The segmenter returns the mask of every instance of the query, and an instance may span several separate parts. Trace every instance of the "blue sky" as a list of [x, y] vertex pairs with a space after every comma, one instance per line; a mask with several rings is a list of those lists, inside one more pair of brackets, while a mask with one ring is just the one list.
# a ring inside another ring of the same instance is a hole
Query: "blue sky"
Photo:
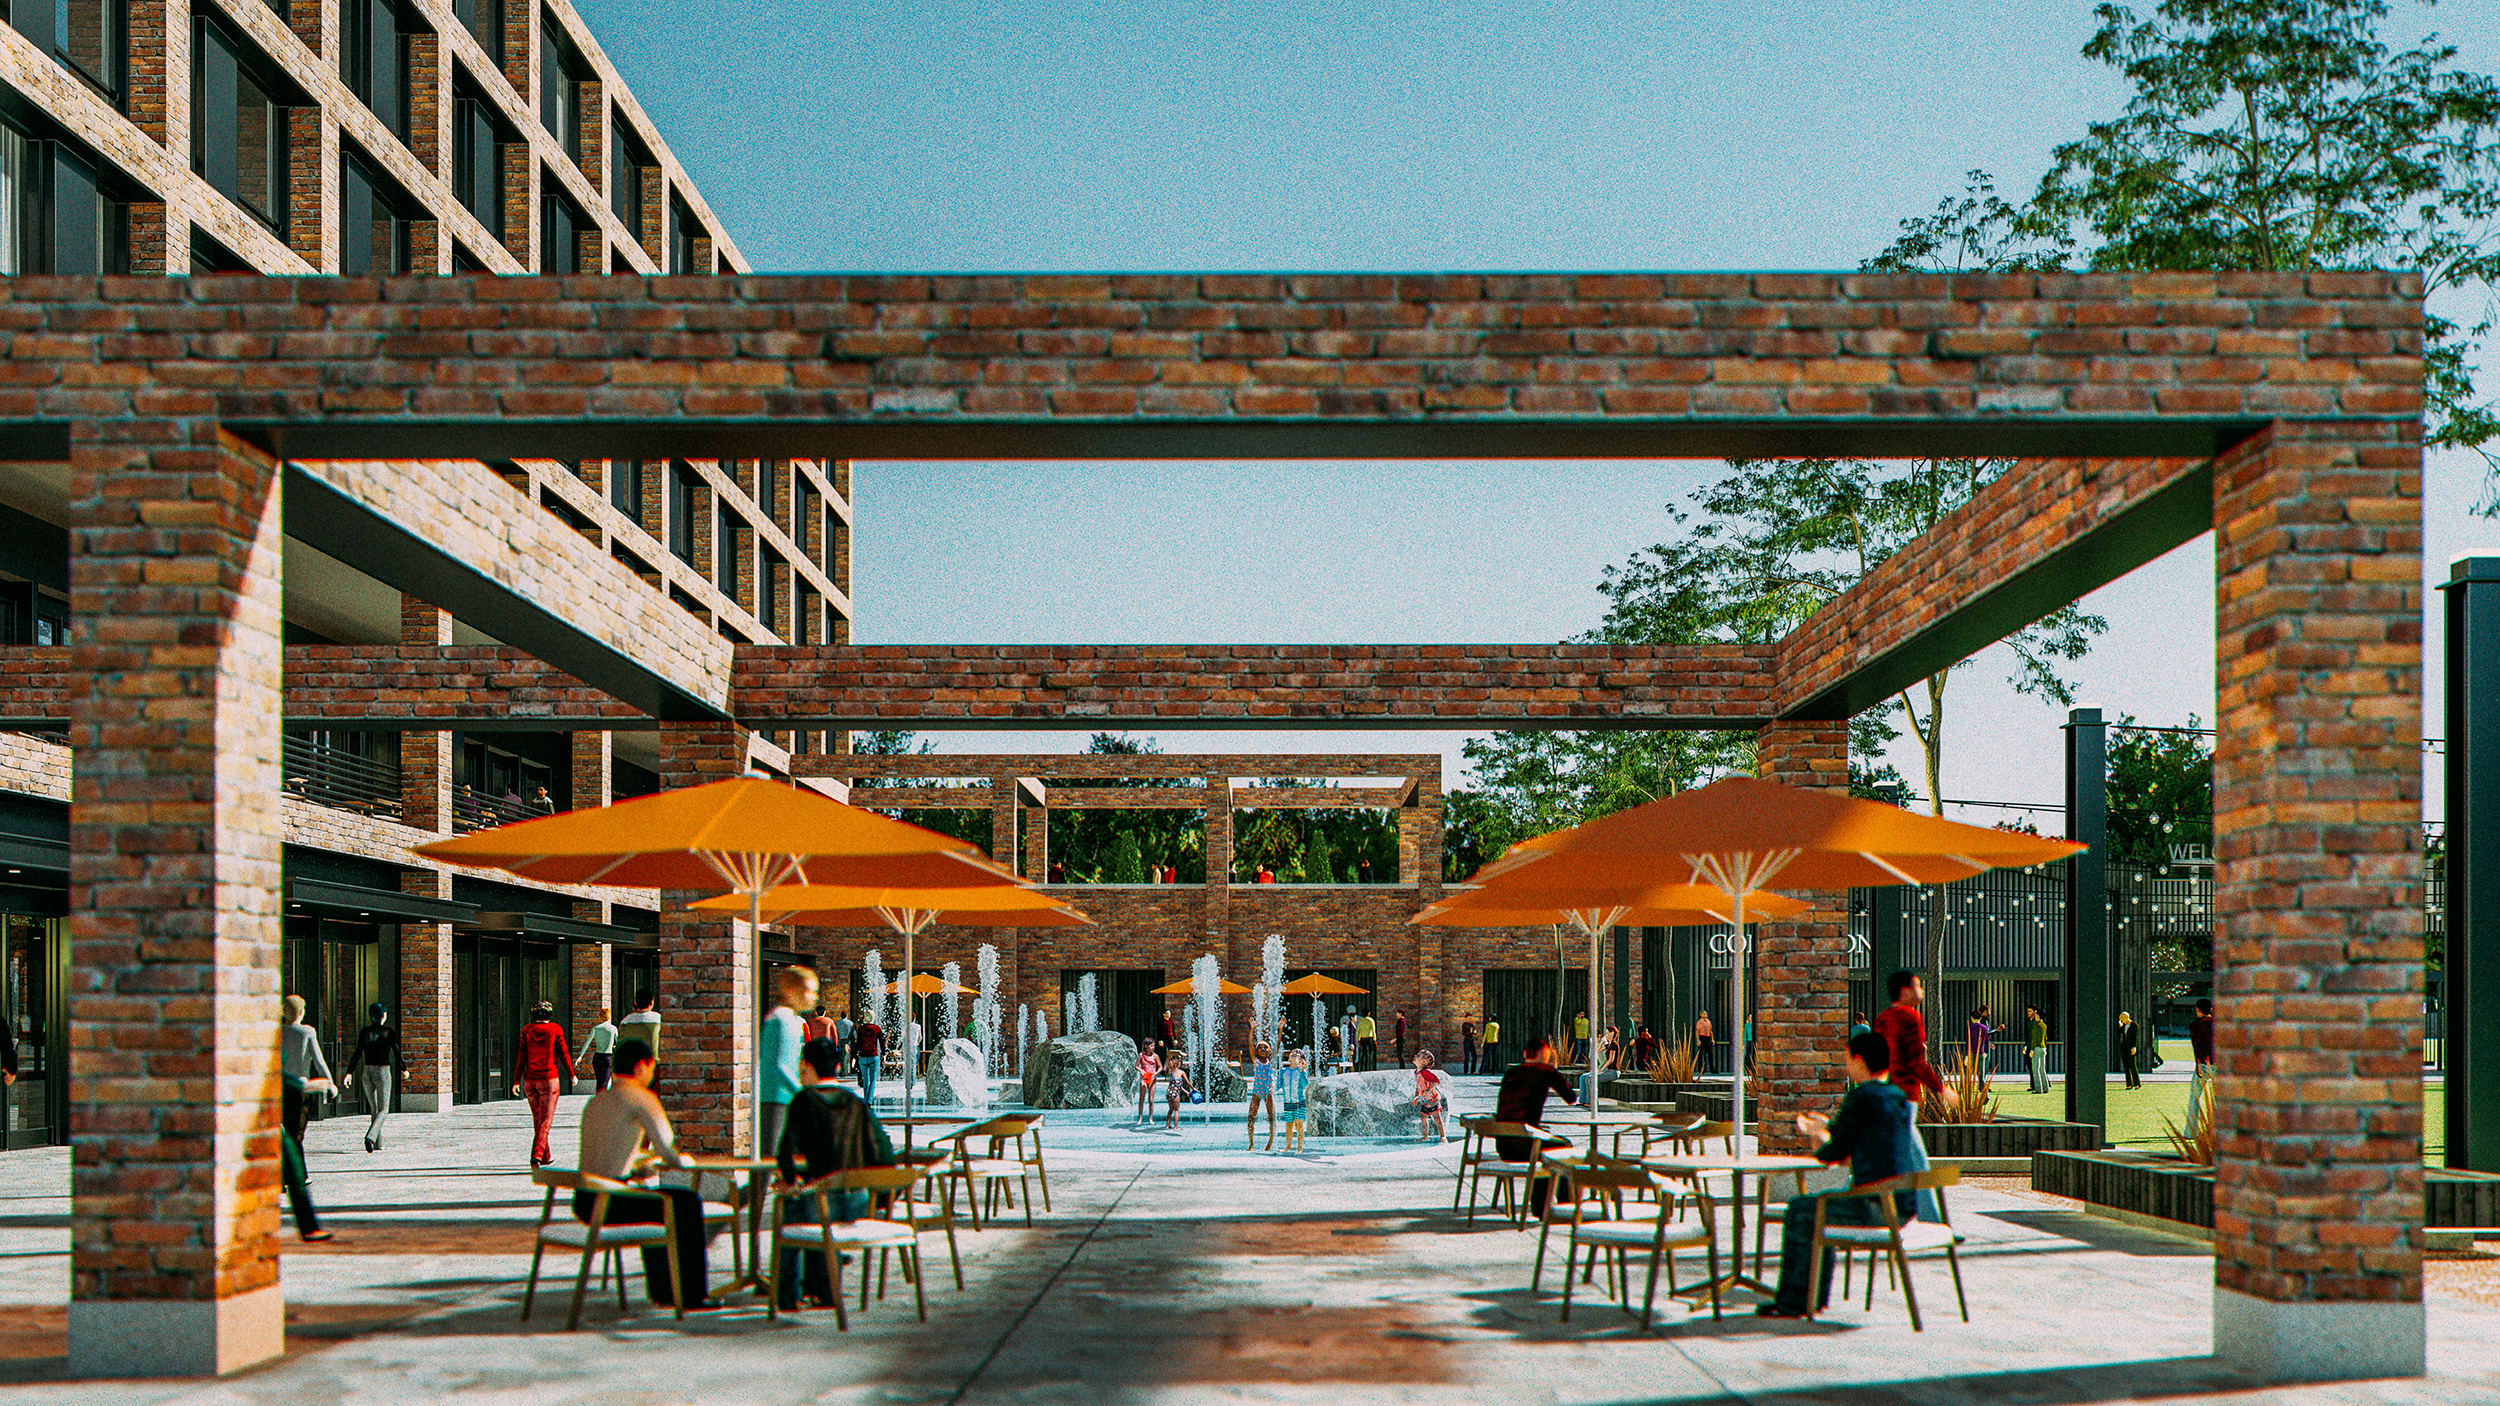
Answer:
[[[2114, 76], [2077, 55], [2091, 25], [2084, 0], [1689, 3], [975, 4], [723, 0], [695, 11], [659, 0], [577, 0], [595, 32], [752, 261], [763, 270], [1836, 268], [1853, 266], [1982, 167], [2017, 192], [2036, 180], [2052, 146], [2123, 101]], [[1707, 481], [1705, 464], [1406, 464], [1381, 465], [860, 465], [856, 637], [870, 641], [1487, 641], [1559, 639], [1595, 622], [1599, 571], [1672, 531], [1661, 507]], [[2210, 545], [2199, 541], [2096, 595], [2113, 629], [2078, 673], [2085, 703], [2167, 724], [2212, 714]], [[2058, 710], [2010, 694], [2002, 661], [1984, 654], [1948, 692], [1947, 796], [2056, 801]], [[2500, 522], [2471, 517], [2480, 464], [2434, 459], [2428, 483], [2430, 575], [2460, 551], [2500, 552]], [[1198, 734], [1165, 737], [1171, 750], [1415, 750], [1458, 754], [1455, 734]], [[2438, 30], [2483, 71], [2500, 70], [2500, 5], [2397, 3], [2391, 38]], [[949, 734], [947, 750], [1059, 750], [1082, 742], [1067, 734]]]

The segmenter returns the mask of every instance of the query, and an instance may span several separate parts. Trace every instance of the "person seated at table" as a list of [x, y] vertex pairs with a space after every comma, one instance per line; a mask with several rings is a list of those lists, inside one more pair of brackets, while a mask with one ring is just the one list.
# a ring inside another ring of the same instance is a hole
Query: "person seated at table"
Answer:
[[[1576, 1090], [1572, 1082], [1561, 1075], [1554, 1065], [1554, 1046], [1552, 1038], [1542, 1035], [1531, 1038], [1518, 1063], [1503, 1073], [1497, 1095], [1495, 1120], [1503, 1123], [1540, 1124], [1549, 1094], [1559, 1093], [1566, 1103], [1577, 1104]], [[1530, 1137], [1504, 1136], [1495, 1139], [1497, 1155], [1505, 1162], [1524, 1163], [1534, 1161], [1539, 1147]], [[1530, 1213], [1541, 1216], [1547, 1202], [1548, 1178], [1530, 1177]], [[1546, 1146], [1564, 1145], [1560, 1138], [1542, 1144]]]
[[[688, 1164], [675, 1146], [670, 1121], [650, 1086], [657, 1068], [651, 1047], [640, 1040], [621, 1040], [614, 1046], [610, 1086], [590, 1097], [582, 1113], [578, 1170], [584, 1174], [614, 1181], [634, 1180], [652, 1163], [680, 1169]], [[683, 1303], [689, 1311], [718, 1307], [708, 1299], [708, 1238], [701, 1196], [691, 1187], [639, 1186], [636, 1194], [610, 1197], [604, 1224], [658, 1224], [664, 1220], [663, 1197], [673, 1212], [680, 1283], [669, 1284], [667, 1249], [656, 1245], [642, 1249], [649, 1299], [656, 1306]], [[598, 1193], [579, 1189], [572, 1205], [577, 1218], [588, 1224], [594, 1212]], [[643, 1166], [636, 1166], [638, 1149], [647, 1142], [651, 1155]]]
[[[1844, 1064], [1851, 1087], [1834, 1118], [1812, 1113], [1797, 1117], [1798, 1131], [1822, 1143], [1813, 1155], [1821, 1163], [1850, 1163], [1852, 1187], [1867, 1186], [1907, 1174], [1921, 1165], [1910, 1153], [1915, 1132], [1906, 1095], [1886, 1078], [1892, 1048], [1884, 1035], [1870, 1030], [1850, 1038]], [[1808, 1312], [1809, 1269], [1818, 1195], [1791, 1197], [1785, 1209], [1778, 1285], [1774, 1299], [1756, 1310], [1762, 1317], [1803, 1318]], [[1836, 1198], [1823, 1203], [1825, 1225], [1880, 1225], [1884, 1220], [1873, 1198]], [[1821, 1270], [1822, 1306], [1828, 1303], [1833, 1276], [1833, 1253], [1827, 1246]], [[1915, 1217], [1915, 1196], [1905, 1192], [1894, 1195], [1896, 1213], [1905, 1222]]]
[[[783, 1186], [793, 1186], [842, 1171], [895, 1164], [898, 1160], [889, 1136], [869, 1104], [837, 1081], [843, 1059], [839, 1043], [822, 1037], [808, 1042], [799, 1053], [799, 1090], [789, 1102], [787, 1119], [775, 1154]], [[834, 1291], [822, 1251], [785, 1250], [799, 1255], [798, 1274], [781, 1279], [781, 1308], [795, 1310], [802, 1290], [813, 1305], [830, 1305]], [[827, 1192], [827, 1211], [836, 1222], [854, 1221], [869, 1210], [869, 1197], [866, 1191], [846, 1189]], [[815, 1224], [816, 1200], [810, 1195], [788, 1200], [783, 1212], [785, 1223]]]

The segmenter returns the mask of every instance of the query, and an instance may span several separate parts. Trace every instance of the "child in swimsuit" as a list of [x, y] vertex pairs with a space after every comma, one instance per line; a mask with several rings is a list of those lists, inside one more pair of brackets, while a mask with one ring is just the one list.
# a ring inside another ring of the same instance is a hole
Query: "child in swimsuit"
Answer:
[[1288, 1054], [1284, 1069], [1278, 1073], [1287, 1152], [1307, 1151], [1307, 1128], [1305, 1119], [1309, 1081], [1306, 1055], [1299, 1049]]
[[1421, 1140], [1446, 1141], [1444, 1076], [1434, 1066], [1434, 1058], [1430, 1051], [1419, 1051], [1413, 1060], [1416, 1076], [1416, 1099], [1424, 1128]]

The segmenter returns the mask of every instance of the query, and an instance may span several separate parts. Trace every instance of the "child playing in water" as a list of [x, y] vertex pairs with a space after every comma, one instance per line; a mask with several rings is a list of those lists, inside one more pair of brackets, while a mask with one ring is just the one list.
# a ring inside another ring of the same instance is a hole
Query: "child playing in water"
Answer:
[[1444, 1076], [1434, 1066], [1434, 1058], [1430, 1051], [1419, 1051], [1413, 1061], [1416, 1074], [1416, 1099], [1424, 1128], [1421, 1140], [1446, 1141]]
[[1286, 1140], [1286, 1149], [1289, 1153], [1307, 1150], [1305, 1115], [1309, 1082], [1306, 1054], [1299, 1049], [1289, 1053], [1279, 1076], [1279, 1087]]
[[1142, 1045], [1136, 1072], [1138, 1083], [1136, 1126], [1145, 1126], [1151, 1122], [1151, 1104], [1155, 1083], [1161, 1063], [1155, 1043], [1150, 1038]]
[[1187, 1101], [1193, 1087], [1187, 1073], [1185, 1061], [1176, 1059], [1165, 1072], [1167, 1108], [1167, 1129], [1177, 1132], [1178, 1113], [1183, 1103]]
[[1269, 1118], [1268, 1149], [1273, 1150], [1277, 1121], [1276, 1098], [1277, 1069], [1271, 1060], [1271, 1048], [1265, 1041], [1253, 1045], [1248, 1097], [1248, 1150], [1255, 1150], [1257, 1145], [1257, 1122], [1261, 1106], [1265, 1106]]

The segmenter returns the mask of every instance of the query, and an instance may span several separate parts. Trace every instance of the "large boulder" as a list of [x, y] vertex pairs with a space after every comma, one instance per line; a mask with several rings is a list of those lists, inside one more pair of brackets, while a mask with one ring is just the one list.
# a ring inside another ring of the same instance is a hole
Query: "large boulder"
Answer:
[[1225, 1103], [1246, 1102], [1249, 1096], [1249, 1081], [1232, 1065], [1218, 1060], [1208, 1073], [1203, 1101], [1209, 1103]]
[[924, 1086], [926, 1101], [933, 1105], [967, 1108], [986, 1108], [990, 1102], [990, 1088], [986, 1075], [986, 1062], [979, 1047], [971, 1041], [953, 1037], [944, 1041], [929, 1064]]
[[1411, 1071], [1388, 1070], [1326, 1076], [1313, 1081], [1309, 1088], [1307, 1116], [1311, 1135], [1326, 1137], [1341, 1136], [1381, 1137], [1421, 1134], [1420, 1111], [1415, 1102], [1415, 1077]]
[[1053, 1109], [1133, 1107], [1138, 1048], [1128, 1036], [1114, 1031], [1097, 1031], [1049, 1039], [1027, 1052], [1023, 1076], [1023, 1101], [1027, 1107]]

